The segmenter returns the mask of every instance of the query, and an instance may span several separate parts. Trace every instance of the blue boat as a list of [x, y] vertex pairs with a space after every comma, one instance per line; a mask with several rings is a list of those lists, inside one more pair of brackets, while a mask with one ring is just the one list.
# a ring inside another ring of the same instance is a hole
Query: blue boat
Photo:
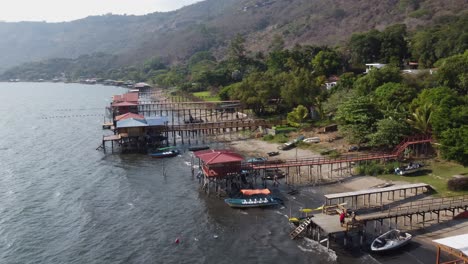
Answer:
[[230, 207], [237, 208], [261, 207], [278, 205], [282, 201], [269, 195], [271, 192], [267, 189], [256, 189], [254, 190], [241, 190], [243, 197], [237, 198], [229, 198], [225, 199], [225, 203], [227, 203]]

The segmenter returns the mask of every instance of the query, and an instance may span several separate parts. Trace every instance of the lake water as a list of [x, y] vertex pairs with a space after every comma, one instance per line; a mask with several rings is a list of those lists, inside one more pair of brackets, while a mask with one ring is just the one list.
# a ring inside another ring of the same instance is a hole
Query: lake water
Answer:
[[[287, 220], [291, 204], [300, 205], [300, 201], [293, 197], [283, 206], [270, 209], [235, 210], [225, 205], [222, 199], [214, 196], [208, 197], [198, 190], [198, 181], [192, 178], [190, 167], [190, 152], [185, 152], [179, 157], [163, 160], [156, 160], [144, 155], [106, 155], [96, 149], [101, 142], [104, 107], [109, 104], [111, 95], [125, 93], [125, 89], [95, 85], [36, 83], [0, 83], [0, 254], [0, 263], [101, 263], [337, 263], [375, 263], [375, 259], [369, 256], [352, 257], [352, 253], [338, 249], [338, 261], [335, 254], [326, 252], [315, 244], [306, 240], [291, 241], [288, 235], [291, 230]], [[318, 190], [309, 193], [310, 205], [316, 206], [321, 204], [321, 194]], [[163, 176], [163, 161], [166, 172]], [[178, 237], [180, 244], [174, 243]]]

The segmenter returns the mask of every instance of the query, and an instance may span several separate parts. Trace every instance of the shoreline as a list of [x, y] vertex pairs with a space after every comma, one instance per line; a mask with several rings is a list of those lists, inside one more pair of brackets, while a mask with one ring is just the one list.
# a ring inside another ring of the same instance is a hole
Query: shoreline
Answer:
[[[414, 263], [415, 260], [421, 263], [427, 263], [419, 261], [420, 257], [436, 259], [436, 248], [432, 241], [433, 240], [461, 234], [468, 233], [468, 219], [458, 220], [451, 219], [443, 221], [439, 223], [432, 223], [427, 227], [407, 231], [414, 235], [413, 240], [417, 246], [416, 248], [410, 247], [404, 251], [410, 255], [409, 259], [414, 260], [407, 262], [408, 256], [396, 256], [390, 260], [384, 257], [382, 259], [378, 256], [371, 256], [376, 258], [380, 263]], [[320, 184], [317, 186], [311, 184], [303, 186], [298, 186], [297, 189], [305, 188], [309, 189], [312, 186], [312, 188], [319, 189], [325, 193], [331, 193], [348, 192], [371, 188], [381, 184], [390, 182], [371, 176], [353, 176], [351, 175], [337, 182], [326, 184]], [[247, 139], [245, 140], [233, 140], [229, 145], [230, 148], [247, 157], [265, 157], [267, 152], [277, 151], [278, 144], [255, 139]], [[322, 156], [309, 150], [299, 149], [296, 148], [288, 151], [280, 151], [280, 155], [269, 158], [269, 160], [286, 159], [294, 159], [297, 157], [318, 157]], [[409, 182], [403, 181], [392, 181], [390, 183], [396, 185], [406, 184]], [[408, 252], [413, 252], [418, 256], [414, 256]], [[282, 193], [285, 188], [280, 188]], [[369, 250], [364, 252], [370, 254]]]

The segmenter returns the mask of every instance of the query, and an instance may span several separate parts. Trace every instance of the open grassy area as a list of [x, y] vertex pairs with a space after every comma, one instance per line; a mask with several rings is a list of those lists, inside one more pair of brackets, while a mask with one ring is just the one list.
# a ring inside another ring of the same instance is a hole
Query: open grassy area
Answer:
[[221, 99], [217, 96], [212, 96], [210, 92], [208, 91], [205, 91], [201, 92], [197, 92], [193, 93], [193, 95], [204, 100], [205, 101], [220, 101]]
[[381, 175], [376, 177], [386, 180], [397, 181], [406, 181], [412, 183], [420, 183], [420, 182], [429, 184], [435, 188], [437, 192], [436, 196], [444, 196], [457, 195], [468, 194], [468, 191], [463, 191], [457, 192], [448, 190], [447, 186], [447, 182], [455, 175], [468, 175], [468, 168], [458, 164], [450, 162], [433, 160], [425, 162], [427, 166], [424, 170], [410, 175], [398, 176], [400, 175]]

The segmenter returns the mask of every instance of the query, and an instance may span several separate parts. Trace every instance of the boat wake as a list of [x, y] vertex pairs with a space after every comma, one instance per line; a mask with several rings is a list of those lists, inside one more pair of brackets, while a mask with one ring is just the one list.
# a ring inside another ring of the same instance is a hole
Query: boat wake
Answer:
[[304, 238], [304, 244], [303, 246], [299, 245], [298, 246], [299, 249], [304, 252], [311, 252], [318, 253], [323, 256], [326, 256], [327, 260], [327, 262], [337, 262], [337, 256], [335, 251], [331, 250], [328, 249], [319, 243], [313, 240], [308, 238]]

